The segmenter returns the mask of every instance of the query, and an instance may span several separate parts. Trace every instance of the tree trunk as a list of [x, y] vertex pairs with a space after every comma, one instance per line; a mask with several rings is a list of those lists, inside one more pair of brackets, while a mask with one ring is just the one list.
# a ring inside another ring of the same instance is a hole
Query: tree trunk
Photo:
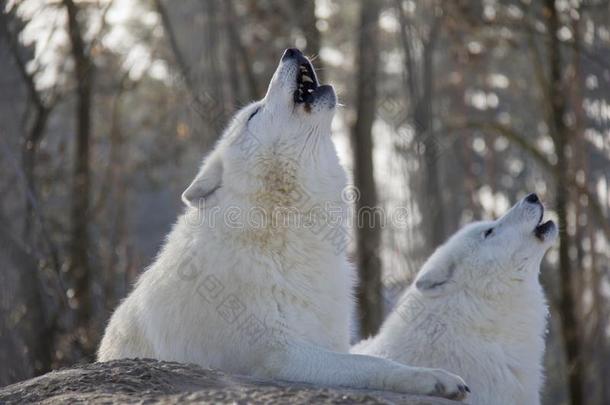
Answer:
[[567, 228], [567, 213], [569, 197], [569, 159], [568, 155], [569, 131], [564, 120], [567, 96], [563, 90], [562, 77], [562, 64], [560, 50], [561, 45], [557, 36], [557, 32], [559, 28], [559, 18], [554, 0], [546, 0], [545, 13], [547, 17], [548, 51], [550, 74], [549, 92], [551, 104], [550, 128], [551, 128], [557, 156], [556, 173], [555, 202], [558, 219], [559, 235], [559, 259], [560, 293], [559, 303], [562, 331], [566, 353], [570, 400], [572, 405], [583, 404], [583, 378], [584, 374], [576, 302], [573, 292], [573, 287], [576, 281], [575, 275], [571, 267], [569, 252], [570, 243]]
[[217, 113], [211, 123], [212, 127], [217, 134], [221, 133], [228, 119], [228, 114], [232, 113], [233, 106], [227, 105], [226, 100], [225, 88], [226, 80], [224, 77], [224, 70], [221, 66], [224, 61], [221, 59], [223, 55], [220, 51], [221, 50], [220, 37], [221, 28], [218, 23], [220, 13], [218, 9], [218, 4], [216, 0], [205, 1], [204, 11], [207, 15], [207, 29], [208, 33], [205, 48], [206, 53], [205, 56], [207, 58], [209, 66], [208, 76], [206, 82], [208, 87], [211, 91], [217, 107]]
[[[0, 302], [0, 343], [2, 343], [2, 362], [7, 365], [0, 369], [0, 386], [4, 385], [47, 372], [51, 369], [55, 332], [55, 314], [50, 311], [47, 292], [44, 287], [44, 283], [40, 278], [40, 272], [36, 258], [7, 232], [0, 232], [0, 262], [2, 266], [0, 273], [0, 294], [2, 298]], [[9, 228], [9, 223], [0, 212], [0, 226], [4, 229]]]
[[422, 190], [421, 194], [416, 192], [418, 206], [421, 212], [425, 239], [425, 257], [434, 248], [442, 243], [445, 238], [445, 221], [442, 198], [438, 160], [440, 149], [437, 136], [433, 132], [432, 120], [433, 116], [432, 107], [434, 75], [433, 53], [440, 27], [440, 17], [435, 16], [431, 22], [427, 39], [421, 38], [422, 55], [418, 65], [413, 49], [414, 33], [418, 32], [405, 15], [401, 1], [396, 0], [396, 10], [398, 14], [401, 29], [400, 33], [404, 54], [405, 73], [407, 71], [406, 90], [407, 103], [410, 107], [410, 113], [422, 169], [412, 183], [414, 189]]
[[237, 16], [233, 7], [232, 0], [225, 0], [223, 2], [229, 41], [233, 50], [240, 56], [239, 60], [243, 72], [245, 76], [247, 88], [249, 89], [249, 96], [251, 100], [259, 100], [264, 94], [260, 89], [253, 70], [248, 48], [243, 43], [239, 34]]
[[360, 317], [360, 330], [362, 337], [374, 335], [378, 330], [382, 320], [381, 280], [380, 239], [380, 220], [377, 208], [377, 196], [374, 178], [372, 128], [375, 119], [376, 101], [376, 82], [379, 60], [379, 35], [378, 20], [381, 6], [378, 0], [362, 0], [361, 5], [360, 26], [357, 62], [358, 74], [357, 78], [356, 121], [352, 131], [352, 143], [354, 162], [354, 182], [360, 197], [357, 202], [357, 243], [358, 265], [360, 280], [357, 295]]
[[26, 87], [28, 94], [28, 100], [33, 106], [33, 118], [31, 123], [26, 123], [27, 129], [21, 152], [27, 190], [32, 194], [31, 198], [25, 197], [25, 204], [24, 237], [30, 240], [31, 234], [32, 220], [34, 217], [34, 205], [32, 199], [36, 197], [35, 171], [36, 163], [36, 157], [38, 146], [45, 132], [48, 119], [54, 104], [50, 102], [45, 103], [40, 92], [36, 88], [35, 83], [34, 74], [29, 72], [26, 65], [26, 61], [22, 59], [22, 46], [17, 38], [19, 34], [11, 32], [10, 25], [15, 25], [15, 18], [14, 13], [6, 14], [0, 11], [0, 34], [6, 41], [12, 55], [18, 71]]
[[76, 112], [76, 126], [75, 159], [72, 182], [71, 235], [71, 273], [74, 286], [74, 300], [76, 307], [78, 325], [85, 338], [83, 343], [85, 348], [90, 348], [92, 343], [87, 338], [91, 313], [90, 280], [90, 271], [88, 258], [89, 242], [88, 230], [90, 195], [90, 149], [91, 127], [91, 107], [93, 72], [93, 66], [86, 49], [78, 19], [79, 10], [72, 0], [64, 0], [68, 18], [68, 28], [75, 68], [76, 89], [77, 93]]
[[194, 99], [197, 100], [197, 96], [196, 91], [197, 87], [193, 81], [190, 69], [179, 47], [175, 33], [171, 23], [169, 15], [162, 2], [162, 0], [155, 0], [154, 2], [156, 10], [160, 17], [165, 35], [168, 40], [172, 53], [186, 86]]
[[315, 12], [316, 4], [315, 0], [306, 1], [300, 0], [293, 0], [293, 6], [296, 10], [295, 17], [295, 23], [299, 25], [306, 41], [306, 47], [302, 50], [310, 57], [315, 58], [315, 64], [317, 69], [316, 73], [320, 81], [323, 82], [324, 72], [322, 65], [322, 61], [319, 58], [321, 46], [321, 36], [316, 24], [317, 20]]
[[[29, 129], [22, 147], [22, 159], [26, 182], [26, 186], [30, 191], [35, 199], [37, 195], [37, 190], [35, 178], [36, 161], [36, 157], [39, 143], [44, 133], [49, 115], [50, 110], [43, 106], [35, 106], [35, 117], [32, 125]], [[32, 221], [34, 217], [34, 207], [31, 198], [25, 198], [25, 213], [24, 234], [27, 239], [31, 236]]]
[[436, 17], [431, 25], [429, 37], [425, 44], [425, 48], [423, 52], [423, 90], [421, 98], [418, 102], [417, 114], [415, 116], [415, 125], [416, 137], [421, 137], [421, 142], [424, 146], [423, 156], [425, 172], [422, 177], [424, 194], [420, 202], [420, 207], [424, 224], [424, 229], [428, 229], [426, 240], [427, 250], [430, 251], [441, 244], [445, 238], [445, 225], [438, 159], [441, 151], [439, 145], [437, 135], [433, 129], [433, 117], [432, 106], [434, 73], [433, 52], [440, 23]]

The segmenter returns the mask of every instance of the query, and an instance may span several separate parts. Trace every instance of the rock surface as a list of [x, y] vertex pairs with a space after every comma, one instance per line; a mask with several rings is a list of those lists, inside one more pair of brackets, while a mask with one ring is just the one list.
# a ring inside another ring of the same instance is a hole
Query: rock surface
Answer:
[[44, 404], [77, 403], [103, 403], [107, 404], [152, 403], [174, 404], [181, 403], [246, 403], [269, 404], [285, 403], [382, 404], [455, 405], [460, 403], [436, 398], [405, 395], [389, 392], [313, 386], [308, 384], [266, 381], [244, 376], [232, 375], [191, 365], [151, 360], [119, 360], [106, 363], [87, 364], [53, 372], [0, 389], [0, 404], [39, 402]]

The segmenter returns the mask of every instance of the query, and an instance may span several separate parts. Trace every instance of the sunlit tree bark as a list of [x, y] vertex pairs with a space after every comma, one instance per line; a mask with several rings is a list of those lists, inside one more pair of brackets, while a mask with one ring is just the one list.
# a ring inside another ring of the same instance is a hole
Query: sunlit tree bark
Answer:
[[568, 366], [567, 368], [570, 400], [573, 405], [584, 403], [583, 392], [583, 384], [584, 374], [582, 352], [582, 343], [577, 315], [577, 303], [573, 294], [573, 288], [576, 283], [576, 279], [569, 254], [570, 242], [570, 237], [568, 233], [568, 207], [570, 196], [570, 181], [569, 146], [571, 133], [565, 122], [567, 96], [563, 81], [563, 69], [558, 31], [560, 26], [556, 0], [547, 0], [543, 11], [546, 17], [548, 40], [549, 98], [551, 105], [549, 123], [557, 157], [555, 181], [555, 204], [558, 218], [559, 236], [560, 312], [562, 329]]
[[[420, 212], [421, 212], [426, 251], [430, 251], [443, 242], [446, 237], [442, 189], [440, 183], [440, 170], [438, 161], [440, 152], [439, 139], [440, 134], [433, 133], [433, 117], [434, 65], [433, 60], [435, 48], [441, 24], [441, 16], [437, 16], [434, 10], [427, 31], [426, 38], [420, 38], [421, 55], [418, 59], [415, 54], [416, 30], [412, 23], [405, 15], [401, 0], [396, 0], [396, 9], [400, 23], [400, 36], [404, 54], [405, 71], [407, 76], [406, 96], [409, 107], [409, 114], [414, 132], [422, 168], [419, 172], [418, 181], [414, 186], [422, 191], [416, 193]], [[435, 10], [433, 3], [430, 9]]]

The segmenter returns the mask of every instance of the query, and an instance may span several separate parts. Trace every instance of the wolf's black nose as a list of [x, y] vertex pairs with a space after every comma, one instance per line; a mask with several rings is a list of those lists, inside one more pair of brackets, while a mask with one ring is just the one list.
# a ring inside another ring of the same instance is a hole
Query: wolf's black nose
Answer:
[[537, 203], [540, 201], [536, 193], [530, 193], [525, 199], [527, 202], [532, 203]]
[[289, 48], [287, 49], [286, 49], [282, 57], [282, 60], [292, 58], [297, 58], [301, 56], [302, 56], [302, 54], [300, 50], [296, 48]]

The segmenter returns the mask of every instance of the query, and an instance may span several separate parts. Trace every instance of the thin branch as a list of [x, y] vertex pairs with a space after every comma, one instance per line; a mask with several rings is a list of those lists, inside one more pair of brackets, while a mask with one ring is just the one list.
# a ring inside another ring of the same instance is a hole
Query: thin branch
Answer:
[[581, 10], [594, 10], [600, 8], [608, 8], [610, 5], [610, 1], [606, 0], [601, 1], [597, 2], [587, 2], [586, 0], [581, 3], [579, 3], [579, 7], [577, 7]]
[[[95, 48], [102, 38], [102, 35], [107, 26], [107, 19], [106, 21], [107, 14], [114, 2], [114, 0], [109, 0], [101, 12], [99, 25], [100, 27], [96, 34], [94, 35], [90, 42], [88, 47], [90, 51]], [[98, 8], [100, 7], [99, 0], [98, 2]]]
[[526, 24], [526, 32], [529, 50], [532, 57], [534, 73], [540, 87], [543, 96], [546, 102], [542, 104], [548, 118], [553, 113], [549, 107], [551, 104], [551, 100], [549, 82], [546, 77], [544, 64], [541, 57], [535, 38], [536, 31], [532, 24]]
[[194, 94], [196, 87], [195, 87], [191, 77], [190, 70], [180, 49], [169, 15], [163, 5], [162, 0], [155, 0], [154, 2], [157, 11], [161, 18], [164, 30], [170, 45], [175, 61], [188, 88], [188, 91], [192, 93], [193, 99], [197, 99]]
[[610, 221], [604, 214], [603, 209], [598, 200], [596, 194], [589, 189], [586, 184], [580, 184], [574, 179], [572, 179], [571, 182], [577, 189], [580, 193], [587, 196], [588, 201], [588, 205], [603, 231], [607, 240], [610, 241]]
[[[516, 32], [528, 31], [530, 35], [540, 36], [544, 38], [548, 37], [549, 33], [545, 30], [538, 29], [535, 25], [536, 21], [534, 16], [528, 17], [532, 14], [529, 9], [520, 9], [523, 13], [523, 18], [517, 20], [515, 19], [506, 20], [500, 19], [495, 19], [494, 22], [485, 22], [485, 24], [491, 26], [491, 25], [509, 28]], [[581, 50], [583, 56], [599, 68], [604, 69], [610, 69], [610, 62], [597, 54], [583, 47]], [[573, 46], [573, 40], [561, 40], [558, 44], [563, 48]]]
[[400, 26], [400, 38], [404, 51], [405, 65], [407, 72], [407, 76], [409, 91], [413, 100], [413, 104], [417, 104], [417, 98], [419, 98], [419, 94], [416, 77], [414, 69], [413, 54], [411, 43], [409, 38], [412, 37], [411, 24], [405, 16], [401, 0], [395, 0], [395, 8], [399, 18]]
[[133, 91], [142, 81], [137, 81], [133, 82], [129, 81], [129, 71], [125, 71], [118, 82], [117, 90], [111, 102], [110, 127], [110, 135], [111, 141], [109, 155], [109, 161], [106, 167], [105, 172], [100, 183], [100, 190], [97, 197], [92, 205], [91, 211], [93, 217], [97, 216], [101, 211], [110, 193], [111, 184], [115, 181], [115, 175], [116, 155], [118, 151], [115, 139], [117, 134], [120, 129], [119, 119], [121, 113], [120, 108], [121, 100], [126, 91]]
[[242, 69], [244, 70], [246, 78], [250, 91], [250, 95], [252, 99], [259, 99], [262, 95], [258, 87], [258, 83], [254, 74], [248, 51], [241, 40], [237, 27], [236, 17], [233, 5], [232, 0], [224, 0], [223, 4], [225, 8], [225, 13], [227, 17], [226, 24], [231, 43], [235, 48], [236, 53], [241, 56], [241, 61]]
[[449, 131], [454, 131], [458, 130], [471, 129], [480, 130], [484, 132], [494, 132], [499, 134], [510, 140], [524, 150], [529, 153], [546, 169], [554, 172], [554, 166], [546, 154], [533, 145], [522, 135], [513, 129], [501, 123], [489, 122], [465, 121], [463, 122], [453, 122], [447, 127]]
[[[22, 179], [25, 189], [25, 194], [33, 209], [34, 214], [39, 223], [41, 232], [42, 239], [47, 248], [49, 257], [51, 258], [52, 267], [57, 278], [58, 284], [61, 290], [60, 296], [67, 309], [69, 306], [66, 299], [66, 292], [67, 290], [61, 274], [61, 267], [59, 257], [59, 250], [53, 241], [47, 229], [46, 222], [42, 213], [35, 194], [30, 187], [22, 168], [21, 168], [12, 155], [8, 146], [4, 140], [1, 144], [4, 157], [12, 166], [18, 178]], [[0, 137], [3, 141], [5, 137]]]
[[[530, 154], [543, 168], [547, 170], [555, 177], [557, 173], [557, 168], [549, 159], [547, 155], [529, 142], [525, 137], [510, 127], [498, 123], [488, 122], [477, 122], [471, 121], [469, 122], [459, 122], [451, 124], [447, 127], [449, 131], [453, 131], [467, 129], [476, 129], [484, 132], [495, 132], [505, 137]], [[590, 190], [586, 184], [579, 184], [575, 178], [569, 178], [570, 185], [576, 188], [578, 192], [587, 196], [589, 204], [588, 205], [596, 219], [600, 224], [607, 239], [610, 240], [610, 221], [605, 215], [602, 207], [596, 197], [595, 193]]]
[[27, 88], [31, 101], [35, 104], [37, 108], [44, 108], [46, 107], [37, 89], [36, 90], [34, 75], [29, 73], [26, 66], [26, 62], [22, 59], [18, 43], [16, 36], [11, 33], [9, 29], [9, 22], [6, 14], [2, 11], [0, 14], [0, 36], [3, 36], [8, 45], [16, 65], [17, 69]]

